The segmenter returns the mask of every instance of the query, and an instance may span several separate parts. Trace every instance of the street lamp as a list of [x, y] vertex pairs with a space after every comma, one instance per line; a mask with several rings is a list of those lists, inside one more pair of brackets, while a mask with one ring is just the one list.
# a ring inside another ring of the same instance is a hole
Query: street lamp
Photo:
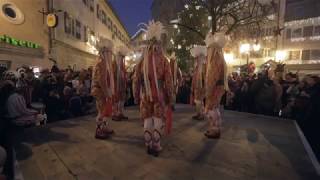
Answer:
[[229, 65], [233, 64], [234, 60], [234, 55], [231, 53], [224, 53], [224, 58], [227, 64]]
[[240, 53], [242, 54], [246, 54], [247, 58], [247, 66], [249, 63], [249, 58], [250, 48], [250, 44], [246, 43], [245, 44], [241, 44], [240, 47]]
[[259, 44], [254, 44], [253, 47], [253, 49], [255, 52], [260, 51], [261, 47], [261, 45]]
[[285, 60], [287, 56], [287, 52], [282, 50], [277, 50], [276, 53], [276, 61], [283, 62]]

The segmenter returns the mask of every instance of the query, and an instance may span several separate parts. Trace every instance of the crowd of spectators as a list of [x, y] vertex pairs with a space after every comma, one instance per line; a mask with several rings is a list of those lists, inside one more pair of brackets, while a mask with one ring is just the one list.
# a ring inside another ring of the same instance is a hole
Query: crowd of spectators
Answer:
[[241, 76], [236, 73], [232, 73], [229, 77], [228, 82], [230, 91], [226, 93], [226, 97], [225, 108], [238, 111], [279, 117], [296, 120], [299, 126], [310, 143], [315, 152], [318, 152], [318, 158], [320, 159], [320, 146], [318, 139], [319, 135], [318, 131], [320, 123], [320, 78], [316, 75], [307, 75], [300, 77], [294, 73], [289, 73], [285, 74], [284, 79], [271, 75], [266, 72], [257, 75], [247, 76]]
[[[45, 69], [39, 73], [35, 74], [33, 70], [26, 67], [19, 68], [17, 71], [7, 71], [6, 73], [2, 73], [1, 83], [10, 81], [14, 85], [15, 91], [22, 95], [28, 108], [32, 108], [34, 103], [43, 104], [49, 121], [54, 121], [87, 114], [90, 109], [93, 100], [90, 94], [92, 69], [83, 69], [80, 71], [75, 71], [70, 67], [61, 71], [55, 64], [51, 70]], [[4, 97], [1, 101], [6, 101], [8, 97]]]

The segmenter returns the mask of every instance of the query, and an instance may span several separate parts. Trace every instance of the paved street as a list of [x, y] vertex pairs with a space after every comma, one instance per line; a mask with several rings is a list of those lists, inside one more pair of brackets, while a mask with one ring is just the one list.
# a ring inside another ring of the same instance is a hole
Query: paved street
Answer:
[[117, 134], [111, 140], [97, 140], [93, 138], [95, 125], [93, 116], [53, 123], [44, 128], [32, 128], [24, 131], [23, 143], [19, 144], [17, 150], [20, 167], [26, 180], [65, 180], [73, 179], [86, 180], [133, 180], [137, 179], [152, 180], [214, 180], [227, 180], [231, 179], [252, 180], [314, 180], [319, 179], [299, 137], [295, 126], [292, 121], [226, 111], [224, 113], [223, 132], [220, 140], [209, 140], [203, 137], [203, 132], [206, 128], [206, 122], [190, 120], [193, 113], [191, 106], [179, 105], [175, 113], [173, 134], [165, 138], [163, 144], [164, 150], [158, 158], [148, 156], [145, 152], [142, 136], [142, 123], [138, 116], [138, 111], [134, 108], [128, 110], [126, 115], [130, 117], [130, 121], [122, 122], [111, 122]]

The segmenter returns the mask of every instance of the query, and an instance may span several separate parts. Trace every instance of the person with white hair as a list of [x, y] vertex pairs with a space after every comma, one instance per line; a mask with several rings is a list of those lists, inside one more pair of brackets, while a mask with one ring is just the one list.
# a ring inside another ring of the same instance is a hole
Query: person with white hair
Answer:
[[112, 99], [115, 93], [114, 90], [114, 80], [112, 64], [112, 55], [113, 43], [109, 40], [105, 39], [101, 39], [98, 43], [98, 47], [99, 53], [98, 62], [95, 67], [93, 72], [91, 93], [96, 99], [96, 105], [98, 113], [96, 120], [96, 127], [95, 138], [100, 139], [105, 139], [109, 137], [115, 132], [110, 128], [109, 119], [112, 115]]
[[204, 79], [205, 81], [206, 65], [205, 67], [206, 59], [206, 54], [207, 50], [205, 46], [196, 46], [190, 50], [191, 54], [195, 59], [195, 68], [193, 73], [191, 89], [192, 100], [196, 107], [196, 112], [198, 113], [194, 116], [192, 118], [196, 120], [203, 120], [204, 118], [204, 106], [205, 86]]
[[[159, 22], [150, 21], [148, 27], [148, 29], [146, 33], [148, 44], [144, 49], [142, 59], [137, 66], [136, 69], [133, 82], [135, 88], [134, 93], [135, 100], [137, 103], [141, 99], [140, 109], [141, 115], [144, 122], [144, 134], [145, 144], [147, 148], [147, 153], [151, 155], [158, 156], [162, 148], [160, 143], [163, 129], [164, 126], [163, 121], [165, 118], [165, 111], [172, 112], [167, 108], [171, 108], [172, 104], [173, 84], [169, 61], [165, 56], [161, 41], [161, 36], [163, 35], [164, 31], [163, 25]], [[167, 115], [166, 123], [170, 121]]]
[[209, 138], [220, 138], [222, 117], [220, 111], [220, 105], [221, 99], [225, 92], [225, 90], [228, 90], [227, 75], [226, 77], [227, 71], [227, 67], [226, 63], [224, 59], [223, 51], [223, 47], [225, 46], [227, 40], [224, 33], [216, 33], [213, 35], [210, 31], [206, 38], [207, 52], [206, 72], [205, 83], [206, 87], [205, 88], [205, 98], [206, 102], [205, 107], [205, 112], [207, 117], [209, 121], [209, 129], [205, 132], [205, 136]]
[[129, 118], [125, 116], [124, 115], [123, 113], [124, 109], [124, 104], [126, 100], [127, 94], [126, 95], [127, 85], [127, 74], [125, 66], [125, 56], [129, 53], [129, 49], [127, 47], [121, 46], [119, 47], [118, 47], [116, 51], [117, 51], [116, 56], [114, 60], [113, 66], [113, 70], [115, 79], [115, 95], [113, 99], [113, 115], [112, 119], [115, 121], [127, 120]]

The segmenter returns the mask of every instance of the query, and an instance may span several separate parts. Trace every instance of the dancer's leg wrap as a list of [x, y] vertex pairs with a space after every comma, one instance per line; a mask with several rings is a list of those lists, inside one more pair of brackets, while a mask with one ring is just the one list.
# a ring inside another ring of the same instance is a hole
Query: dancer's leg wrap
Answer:
[[153, 139], [153, 146], [159, 150], [161, 149], [161, 131], [163, 124], [162, 120], [163, 119], [154, 117], [153, 119], [154, 123]]
[[144, 121], [144, 133], [145, 145], [149, 147], [151, 147], [153, 142], [152, 143], [153, 135], [152, 137], [153, 126], [153, 122], [152, 118], [146, 118]]

